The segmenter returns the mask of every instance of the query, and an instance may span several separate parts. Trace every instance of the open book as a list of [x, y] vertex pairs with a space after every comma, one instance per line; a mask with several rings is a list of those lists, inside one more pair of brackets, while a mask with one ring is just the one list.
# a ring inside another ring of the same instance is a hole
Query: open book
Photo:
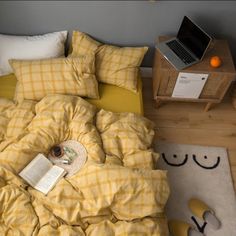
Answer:
[[45, 194], [47, 194], [56, 184], [67, 172], [62, 168], [52, 164], [43, 154], [38, 154], [19, 174], [21, 177], [33, 187], [38, 190]]

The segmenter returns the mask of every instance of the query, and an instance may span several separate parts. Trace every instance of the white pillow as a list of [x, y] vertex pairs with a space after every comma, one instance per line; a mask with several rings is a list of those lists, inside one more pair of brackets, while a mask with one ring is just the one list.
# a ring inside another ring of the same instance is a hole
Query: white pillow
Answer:
[[67, 31], [58, 32], [50, 33], [42, 35], [34, 36], [17, 36], [0, 34], [0, 76], [8, 74], [14, 72], [8, 62], [9, 59], [23, 59], [27, 60], [59, 57], [64, 55], [65, 43], [67, 36]]

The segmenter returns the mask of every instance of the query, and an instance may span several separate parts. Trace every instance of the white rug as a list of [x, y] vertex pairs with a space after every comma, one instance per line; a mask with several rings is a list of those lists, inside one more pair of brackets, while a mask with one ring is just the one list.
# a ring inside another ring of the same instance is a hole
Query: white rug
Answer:
[[[166, 208], [168, 219], [180, 219], [192, 224], [198, 231], [203, 232], [207, 236], [236, 236], [236, 199], [231, 176], [227, 152], [225, 148], [190, 145], [183, 145], [160, 142], [155, 143], [155, 150], [160, 153], [160, 159], [158, 163], [158, 168], [168, 170], [168, 176], [171, 190], [171, 194]], [[209, 205], [216, 213], [222, 224], [222, 227], [218, 230], [214, 231], [210, 227], [195, 216], [193, 216], [188, 208], [188, 200], [193, 197], [199, 198]]]

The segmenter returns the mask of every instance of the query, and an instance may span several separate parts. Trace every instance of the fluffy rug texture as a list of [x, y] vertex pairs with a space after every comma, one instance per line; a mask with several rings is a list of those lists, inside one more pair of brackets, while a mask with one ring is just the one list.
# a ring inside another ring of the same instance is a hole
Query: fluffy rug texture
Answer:
[[[232, 181], [230, 169], [227, 152], [226, 148], [191, 145], [185, 145], [162, 142], [155, 142], [155, 151], [160, 152], [160, 158], [158, 164], [158, 168], [168, 170], [168, 174], [171, 190], [171, 194], [167, 206], [167, 213], [168, 219], [178, 219], [183, 220], [191, 224], [199, 231], [203, 233], [207, 236], [236, 236], [236, 199]], [[210, 225], [193, 215], [188, 207], [188, 200], [194, 197], [200, 199], [206, 203], [210, 207], [214, 210], [216, 215], [221, 222], [222, 226], [219, 230], [215, 230], [211, 229]]]

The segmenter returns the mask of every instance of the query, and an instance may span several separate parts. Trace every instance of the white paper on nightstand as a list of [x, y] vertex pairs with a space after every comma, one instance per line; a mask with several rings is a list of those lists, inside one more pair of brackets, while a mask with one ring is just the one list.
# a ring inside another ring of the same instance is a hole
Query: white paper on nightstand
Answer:
[[172, 95], [172, 97], [177, 98], [190, 98], [195, 99], [199, 98], [199, 97], [204, 86], [207, 80], [208, 76], [208, 74], [204, 74], [188, 73], [180, 72], [177, 79]]

